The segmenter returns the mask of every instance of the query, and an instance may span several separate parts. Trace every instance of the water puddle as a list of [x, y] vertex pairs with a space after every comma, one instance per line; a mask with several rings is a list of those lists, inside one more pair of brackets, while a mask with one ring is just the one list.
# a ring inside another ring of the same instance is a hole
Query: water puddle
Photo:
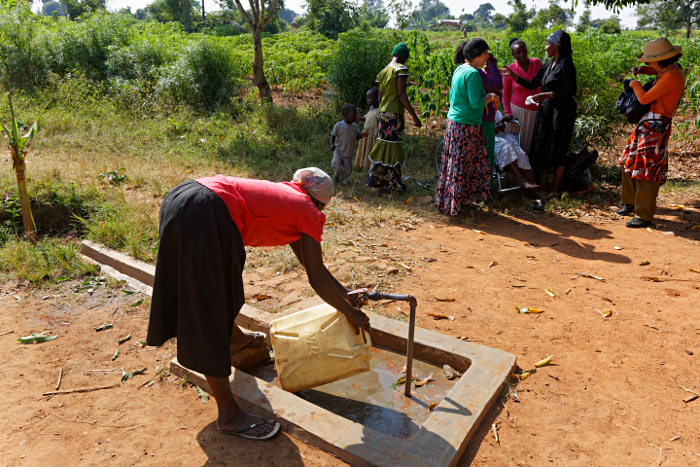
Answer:
[[[295, 393], [298, 397], [359, 424], [398, 438], [409, 438], [417, 432], [422, 424], [430, 415], [429, 404], [434, 403], [439, 404], [455, 385], [456, 381], [448, 381], [444, 375], [441, 367], [413, 359], [414, 372], [423, 379], [432, 373], [432, 381], [424, 386], [412, 389], [411, 400], [404, 397], [404, 385], [392, 386], [402, 374], [402, 370], [405, 364], [405, 356], [394, 351], [372, 347], [373, 356], [370, 362], [370, 371], [345, 379]], [[273, 363], [257, 369], [250, 374], [263, 380], [279, 386], [276, 370]]]

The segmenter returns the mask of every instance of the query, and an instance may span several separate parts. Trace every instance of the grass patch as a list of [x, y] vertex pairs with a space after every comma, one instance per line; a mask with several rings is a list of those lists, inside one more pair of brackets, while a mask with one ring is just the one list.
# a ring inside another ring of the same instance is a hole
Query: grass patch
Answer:
[[50, 238], [43, 238], [35, 246], [23, 240], [11, 239], [0, 250], [0, 276], [4, 280], [15, 278], [28, 281], [34, 285], [40, 285], [61, 279], [69, 279], [85, 277], [96, 274], [99, 270], [98, 266], [83, 262], [79, 250], [78, 243]]

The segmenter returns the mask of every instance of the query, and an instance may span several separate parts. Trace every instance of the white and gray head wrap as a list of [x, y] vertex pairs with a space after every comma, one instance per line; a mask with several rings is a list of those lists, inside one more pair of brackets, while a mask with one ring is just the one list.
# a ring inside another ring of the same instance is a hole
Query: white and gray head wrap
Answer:
[[324, 204], [328, 204], [334, 192], [333, 182], [330, 176], [322, 170], [314, 167], [308, 167], [296, 171], [293, 177], [293, 181], [298, 183], [307, 190], [310, 196]]
[[549, 35], [546, 40], [553, 44], [553, 45], [560, 46], [561, 44], [561, 39], [565, 31], [561, 30], [557, 30]]

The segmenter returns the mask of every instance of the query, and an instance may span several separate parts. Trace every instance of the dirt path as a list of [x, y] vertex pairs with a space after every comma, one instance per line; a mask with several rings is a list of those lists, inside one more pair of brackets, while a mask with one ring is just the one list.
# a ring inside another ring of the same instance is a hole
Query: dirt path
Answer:
[[[352, 245], [333, 250], [330, 268], [356, 276], [359, 282], [392, 284], [394, 291], [418, 296], [418, 326], [512, 352], [523, 369], [553, 353], [554, 363], [509, 388], [471, 441], [459, 465], [518, 466], [700, 466], [700, 399], [684, 402], [692, 394], [680, 386], [700, 393], [700, 326], [698, 322], [700, 275], [687, 269], [700, 269], [699, 232], [690, 229], [700, 222], [700, 201], [685, 200], [685, 210], [674, 210], [669, 199], [660, 212], [664, 227], [657, 231], [632, 231], [605, 208], [567, 220], [553, 216], [476, 214], [470, 224], [434, 219], [407, 229], [365, 229]], [[119, 284], [76, 293], [73, 283], [35, 291], [5, 283], [0, 290], [0, 333], [15, 332], [0, 337], [0, 365], [5, 382], [0, 388], [0, 451], [3, 465], [119, 465], [336, 466], [344, 463], [283, 433], [271, 443], [252, 443], [220, 435], [215, 429], [216, 404], [199, 401], [196, 390], [168, 375], [147, 387], [139, 388], [169, 362], [176, 349], [170, 344], [158, 349], [140, 346], [147, 329], [148, 300], [131, 307], [144, 296], [124, 294]], [[277, 298], [260, 302], [259, 306], [279, 307], [305, 296], [308, 286], [302, 271], [277, 275], [272, 268], [261, 268], [248, 278], [247, 294], [267, 293]], [[149, 370], [116, 388], [80, 394], [42, 396], [43, 392], [54, 390], [62, 368], [61, 390], [118, 383], [122, 367], [127, 371], [145, 367]], [[44, 331], [60, 336], [53, 341], [35, 345], [18, 345], [17, 337]], [[374, 311], [404, 319], [398, 304], [388, 304]], [[540, 315], [518, 314], [515, 306], [545, 309]], [[433, 320], [427, 312], [449, 315], [455, 320]], [[95, 328], [108, 321], [114, 328], [96, 333]], [[607, 279], [605, 283], [579, 274], [583, 272]], [[132, 339], [118, 346], [116, 340], [130, 333]], [[493, 438], [492, 423], [498, 428], [500, 445]], [[643, 276], [658, 277], [662, 282], [642, 281]], [[117, 360], [111, 361], [117, 348], [121, 349]], [[607, 319], [600, 312], [613, 310]]]

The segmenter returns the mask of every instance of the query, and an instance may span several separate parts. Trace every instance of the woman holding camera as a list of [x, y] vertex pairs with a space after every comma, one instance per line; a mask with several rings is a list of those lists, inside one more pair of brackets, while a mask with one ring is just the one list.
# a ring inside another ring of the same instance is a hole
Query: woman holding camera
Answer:
[[623, 170], [622, 177], [622, 199], [623, 207], [616, 213], [623, 215], [638, 215], [625, 224], [629, 228], [640, 228], [652, 226], [656, 206], [656, 199], [660, 186], [666, 182], [668, 169], [668, 155], [667, 148], [671, 133], [672, 118], [679, 104], [685, 88], [685, 77], [681, 67], [676, 63], [681, 57], [682, 46], [673, 46], [667, 38], [658, 38], [647, 42], [644, 47], [644, 53], [637, 56], [638, 61], [646, 63], [647, 66], [631, 68], [633, 74], [657, 75], [657, 79], [651, 89], [645, 91], [639, 80], [630, 83], [640, 104], [651, 104], [649, 112], [644, 115], [632, 134], [619, 162]]

